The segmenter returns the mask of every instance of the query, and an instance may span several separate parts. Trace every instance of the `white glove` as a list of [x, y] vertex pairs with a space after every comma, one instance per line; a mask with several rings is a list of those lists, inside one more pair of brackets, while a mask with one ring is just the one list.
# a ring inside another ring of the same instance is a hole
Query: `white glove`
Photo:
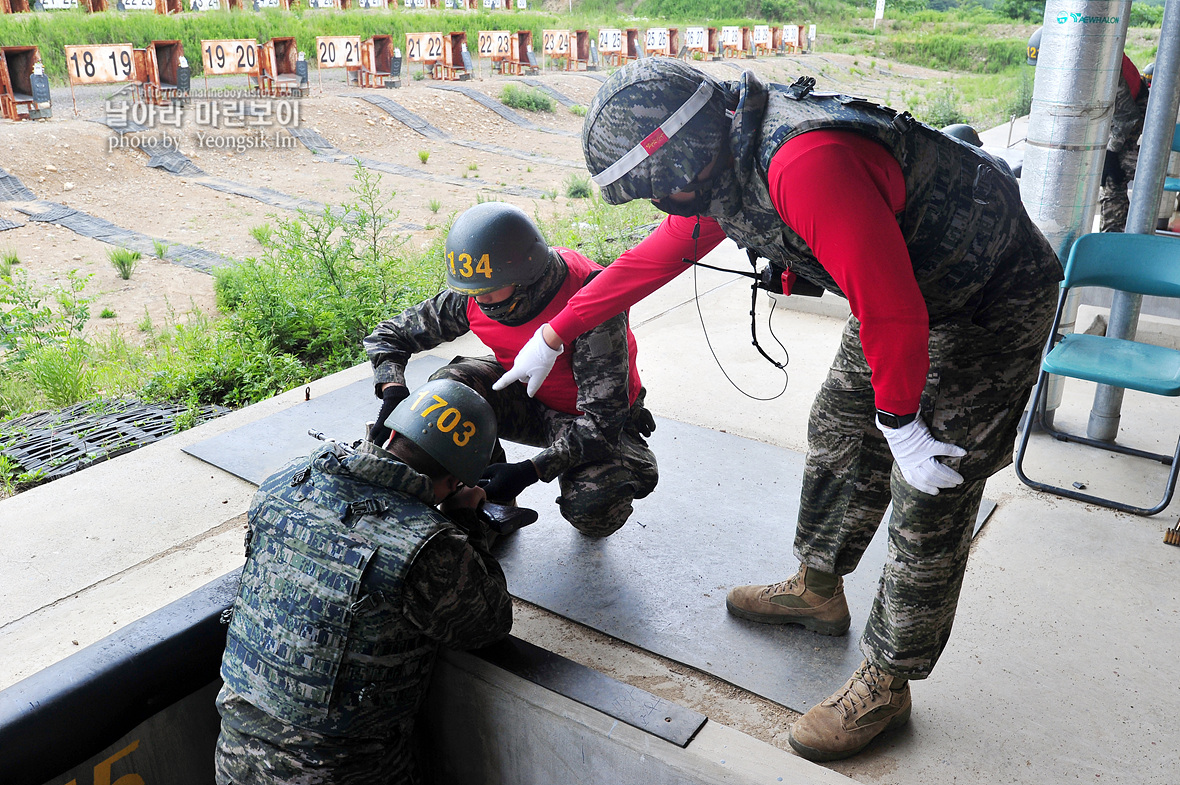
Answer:
[[526, 389], [529, 397], [533, 397], [547, 377], [559, 355], [563, 353], [564, 346], [553, 350], [544, 339], [542, 333], [545, 325], [542, 325], [522, 348], [516, 358], [512, 368], [493, 384], [493, 390], [502, 390], [518, 380], [527, 384]]
[[936, 456], [961, 457], [967, 454], [963, 448], [936, 440], [919, 414], [911, 423], [895, 429], [883, 426], [878, 419], [877, 426], [884, 434], [894, 459], [907, 482], [918, 490], [931, 495], [937, 495], [940, 489], [958, 486], [964, 481], [959, 473], [936, 460]]

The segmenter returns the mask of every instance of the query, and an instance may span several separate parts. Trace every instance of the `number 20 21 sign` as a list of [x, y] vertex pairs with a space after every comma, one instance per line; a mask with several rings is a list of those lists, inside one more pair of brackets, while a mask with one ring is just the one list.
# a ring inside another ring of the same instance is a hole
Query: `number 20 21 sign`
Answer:
[[71, 85], [114, 83], [134, 80], [134, 68], [133, 45], [125, 44], [70, 46], [64, 47], [68, 73]]
[[318, 36], [316, 40], [316, 49], [319, 68], [342, 68], [360, 64], [360, 36]]
[[406, 33], [407, 51], [407, 60], [411, 62], [435, 62], [442, 59], [443, 37], [439, 31], [429, 33]]
[[228, 40], [206, 40], [201, 42], [204, 74], [209, 75], [248, 74], [256, 72], [258, 67], [257, 50], [258, 46], [256, 41], [247, 39], [232, 39]]

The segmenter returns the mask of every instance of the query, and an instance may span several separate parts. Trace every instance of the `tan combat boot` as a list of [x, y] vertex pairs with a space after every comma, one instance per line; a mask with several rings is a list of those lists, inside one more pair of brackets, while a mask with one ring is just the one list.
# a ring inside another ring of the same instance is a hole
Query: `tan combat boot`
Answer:
[[887, 674], [865, 661], [844, 686], [821, 704], [814, 706], [789, 729], [789, 743], [800, 756], [813, 761], [829, 761], [847, 758], [863, 750], [873, 739], [886, 730], [903, 725], [908, 721], [911, 711], [911, 697], [908, 681]]
[[730, 590], [725, 601], [730, 614], [755, 622], [774, 624], [798, 624], [816, 633], [835, 636], [846, 633], [850, 624], [850, 616], [843, 590], [842, 578], [801, 565], [798, 573], [787, 580], [776, 584], [739, 586]]

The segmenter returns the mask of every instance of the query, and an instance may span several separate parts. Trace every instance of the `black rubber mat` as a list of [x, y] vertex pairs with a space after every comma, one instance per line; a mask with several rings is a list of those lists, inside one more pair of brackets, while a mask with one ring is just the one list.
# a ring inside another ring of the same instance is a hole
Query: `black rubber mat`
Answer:
[[519, 78], [517, 81], [538, 89], [552, 97], [564, 106], [569, 107], [577, 105], [577, 102], [550, 86], [536, 79], [528, 78]]
[[353, 166], [359, 163], [368, 169], [410, 178], [442, 183], [467, 188], [491, 191], [530, 198], [544, 198], [549, 194], [538, 189], [514, 185], [494, 186], [482, 182], [478, 179], [465, 179], [436, 175], [406, 166], [345, 153], [312, 129], [306, 128], [288, 128], [287, 130], [309, 149], [318, 158], [326, 161]]
[[[623, 528], [605, 540], [586, 538], [560, 517], [555, 503], [556, 485], [536, 484], [521, 494], [517, 503], [539, 510], [540, 520], [498, 544], [497, 553], [515, 596], [639, 647], [706, 672], [803, 713], [841, 686], [864, 658], [857, 644], [874, 598], [887, 547], [887, 527], [881, 526], [857, 570], [845, 578], [845, 589], [852, 615], [852, 629], [843, 637], [822, 636], [795, 626], [760, 625], [729, 616], [724, 597], [731, 586], [784, 580], [798, 567], [792, 549], [804, 456], [793, 451], [657, 417], [658, 428], [649, 441], [660, 463], [660, 484], [650, 497], [636, 502], [634, 515]], [[522, 460], [537, 451], [506, 443], [509, 461]], [[976, 525], [981, 525], [995, 505], [986, 501]]]
[[558, 129], [549, 128], [537, 125], [518, 113], [496, 100], [473, 88], [458, 85], [430, 84], [430, 88], [461, 93], [496, 113], [513, 124], [530, 130], [564, 136], [579, 137], [580, 133]]
[[[316, 430], [338, 441], [349, 443], [365, 435], [365, 423], [376, 418], [382, 402], [374, 394], [372, 381], [364, 380], [336, 390], [226, 433], [221, 434], [184, 448], [185, 452], [256, 485], [290, 460], [311, 453], [318, 445], [317, 440], [308, 435], [308, 430]], [[428, 376], [448, 361], [432, 355], [419, 355], [409, 363], [406, 370], [407, 382], [411, 389], [425, 382]]]
[[32, 201], [36, 200], [35, 194], [21, 183], [19, 179], [0, 168], [0, 201]]
[[584, 164], [580, 162], [554, 158], [538, 153], [513, 149], [483, 142], [452, 137], [447, 132], [432, 125], [424, 119], [393, 101], [382, 96], [360, 95], [352, 95], [351, 97], [362, 99], [382, 109], [408, 127], [431, 139], [486, 152], [542, 164], [555, 165], [584, 170]]
[[0, 218], [0, 231], [4, 231], [20, 227], [24, 225], [24, 222], [13, 221], [5, 218]]
[[135, 250], [148, 255], [154, 255], [156, 242], [163, 242], [168, 246], [167, 261], [204, 272], [209, 272], [215, 267], [233, 263], [229, 258], [197, 247], [174, 243], [162, 238], [155, 238], [129, 229], [125, 229], [105, 220], [67, 206], [47, 201], [36, 201], [29, 205], [17, 206], [17, 210], [28, 216], [33, 221], [51, 223], [65, 227], [80, 235], [96, 239], [102, 242]]
[[[42, 472], [44, 479], [53, 480], [74, 473], [94, 464], [134, 450], [174, 433], [177, 418], [188, 410], [183, 405], [149, 404], [133, 400], [115, 399], [82, 403], [63, 409], [26, 415], [0, 423], [0, 434], [5, 439], [0, 453], [14, 461], [26, 472]], [[195, 425], [229, 412], [225, 407], [205, 406], [196, 412]]]
[[584, 71], [577, 71], [576, 75], [587, 77], [595, 80], [601, 83], [606, 81], [607, 75], [598, 72]]
[[[886, 528], [882, 525], [857, 571], [846, 578], [845, 589], [854, 618], [851, 633], [841, 637], [820, 636], [798, 627], [758, 625], [728, 616], [724, 602], [726, 591], [734, 585], [785, 580], [798, 566], [791, 552], [804, 455], [728, 434], [657, 418], [659, 426], [650, 441], [660, 464], [660, 485], [650, 497], [636, 502], [633, 517], [618, 533], [601, 540], [586, 538], [561, 518], [555, 502], [556, 484], [536, 484], [520, 495], [519, 504], [537, 509], [541, 519], [498, 544], [497, 550], [513, 595], [652, 652], [693, 667], [801, 712], [824, 699], [847, 679], [862, 660], [857, 641], [872, 603], [886, 550]], [[317, 446], [306, 430], [321, 430], [345, 442], [363, 436], [363, 422], [374, 417], [379, 405], [369, 380], [362, 381], [188, 448], [187, 452], [256, 484], [290, 459], [310, 452]], [[423, 355], [410, 364], [411, 387], [420, 382], [444, 361]], [[506, 443], [509, 461], [524, 460], [537, 450]], [[981, 525], [995, 505], [986, 501], [976, 524]]]

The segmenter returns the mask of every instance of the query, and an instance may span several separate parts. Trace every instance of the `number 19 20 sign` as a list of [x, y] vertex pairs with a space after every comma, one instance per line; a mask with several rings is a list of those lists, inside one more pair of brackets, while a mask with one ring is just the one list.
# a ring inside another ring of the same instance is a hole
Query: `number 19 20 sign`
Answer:
[[133, 48], [132, 44], [123, 44], [64, 46], [70, 85], [117, 83], [131, 81], [135, 78]]
[[209, 75], [248, 74], [256, 73], [258, 68], [257, 50], [258, 46], [256, 41], [248, 39], [232, 39], [228, 40], [202, 40], [201, 46], [204, 74]]

